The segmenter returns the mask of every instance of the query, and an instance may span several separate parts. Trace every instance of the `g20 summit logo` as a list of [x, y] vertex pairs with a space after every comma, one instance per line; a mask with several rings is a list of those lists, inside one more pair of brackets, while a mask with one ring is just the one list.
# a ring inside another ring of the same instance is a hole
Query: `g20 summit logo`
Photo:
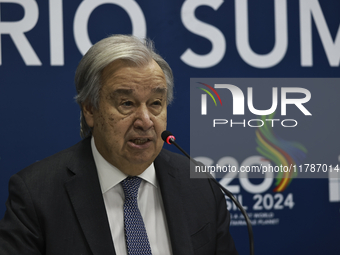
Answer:
[[[269, 116], [277, 111], [279, 100], [280, 98], [281, 116], [287, 116], [287, 105], [293, 105], [298, 109], [306, 116], [310, 116], [312, 115], [304, 105], [311, 99], [311, 94], [308, 89], [299, 87], [281, 87], [280, 91], [281, 97], [278, 97], [278, 87], [272, 87], [272, 93], [271, 98], [266, 98], [262, 97], [257, 100], [272, 101], [270, 109], [256, 109], [254, 106], [253, 87], [247, 87], [247, 103], [248, 109], [252, 114], [260, 116]], [[232, 98], [232, 116], [245, 115], [245, 96], [241, 89], [235, 85], [229, 84], [214, 84], [214, 87], [202, 82], [198, 82], [211, 90], [212, 92], [204, 88], [198, 87], [207, 94], [201, 94], [201, 115], [208, 115], [207, 93], [217, 107], [217, 104], [214, 95], [218, 98], [221, 106], [223, 106], [220, 95], [215, 89], [220, 89], [219, 91], [227, 90], [231, 92]], [[237, 121], [235, 119], [215, 118], [211, 121], [214, 128], [218, 125], [224, 125], [228, 124], [232, 127], [239, 126], [260, 127], [264, 126], [267, 121], [272, 127], [278, 122], [284, 127], [296, 127], [299, 122], [295, 119], [275, 119], [271, 118], [261, 119], [253, 119]], [[289, 93], [290, 94], [298, 95], [298, 98], [288, 98]]]
[[[305, 158], [307, 153], [307, 149], [301, 144], [297, 142], [293, 141], [288, 141], [282, 138], [274, 132], [272, 127], [266, 123], [262, 126], [256, 130], [256, 140], [257, 146], [256, 150], [265, 158], [271, 161], [275, 166], [271, 169], [288, 169], [292, 166], [302, 165], [301, 164]], [[275, 177], [276, 181], [275, 185], [274, 192], [282, 192], [288, 187], [291, 182], [293, 178], [297, 177], [298, 173], [295, 171], [286, 171], [277, 171], [278, 175]], [[274, 117], [275, 113], [273, 113], [269, 118]], [[262, 116], [263, 121], [267, 116]]]

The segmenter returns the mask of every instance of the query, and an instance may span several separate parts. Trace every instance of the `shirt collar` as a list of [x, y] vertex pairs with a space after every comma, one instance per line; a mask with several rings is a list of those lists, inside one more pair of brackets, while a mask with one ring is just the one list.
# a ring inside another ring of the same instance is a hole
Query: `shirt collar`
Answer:
[[[104, 159], [95, 146], [94, 138], [92, 135], [91, 142], [91, 147], [99, 179], [101, 188], [103, 194], [113, 187], [118, 184], [128, 176]], [[144, 172], [139, 175], [139, 177], [151, 184], [157, 188], [158, 186], [154, 165], [153, 162]]]

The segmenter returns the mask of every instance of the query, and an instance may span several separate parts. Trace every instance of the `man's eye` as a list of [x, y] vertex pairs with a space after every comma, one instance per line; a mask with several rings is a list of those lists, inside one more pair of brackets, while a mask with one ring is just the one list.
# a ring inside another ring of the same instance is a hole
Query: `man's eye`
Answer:
[[130, 101], [125, 101], [127, 102], [123, 102], [122, 105], [125, 106], [131, 106], [134, 104]]
[[160, 101], [157, 101], [153, 102], [153, 105], [161, 105], [163, 103]]

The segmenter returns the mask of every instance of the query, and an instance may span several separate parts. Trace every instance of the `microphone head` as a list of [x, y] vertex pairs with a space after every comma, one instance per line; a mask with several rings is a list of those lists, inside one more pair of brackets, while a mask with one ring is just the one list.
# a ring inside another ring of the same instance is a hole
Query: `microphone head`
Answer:
[[166, 143], [166, 139], [170, 136], [173, 134], [170, 132], [170, 131], [166, 130], [162, 132], [161, 136], [164, 142], [165, 141]]
[[170, 144], [175, 141], [175, 138], [170, 131], [166, 130], [162, 132], [161, 136], [164, 142], [165, 142], [169, 144]]

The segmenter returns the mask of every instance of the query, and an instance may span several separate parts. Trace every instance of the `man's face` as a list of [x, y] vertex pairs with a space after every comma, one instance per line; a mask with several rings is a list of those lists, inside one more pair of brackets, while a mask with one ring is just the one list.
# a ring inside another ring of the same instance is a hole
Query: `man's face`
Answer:
[[164, 73], [155, 61], [143, 67], [138, 67], [130, 65], [123, 61], [118, 60], [113, 62], [104, 69], [102, 75], [102, 87], [99, 94], [99, 107], [96, 109], [89, 105], [83, 105], [84, 114], [88, 125], [93, 128], [92, 134], [94, 138], [97, 149], [106, 160], [126, 174], [134, 176], [143, 172], [154, 160], [160, 152], [163, 145], [161, 134], [166, 128], [167, 118], [167, 88]]

